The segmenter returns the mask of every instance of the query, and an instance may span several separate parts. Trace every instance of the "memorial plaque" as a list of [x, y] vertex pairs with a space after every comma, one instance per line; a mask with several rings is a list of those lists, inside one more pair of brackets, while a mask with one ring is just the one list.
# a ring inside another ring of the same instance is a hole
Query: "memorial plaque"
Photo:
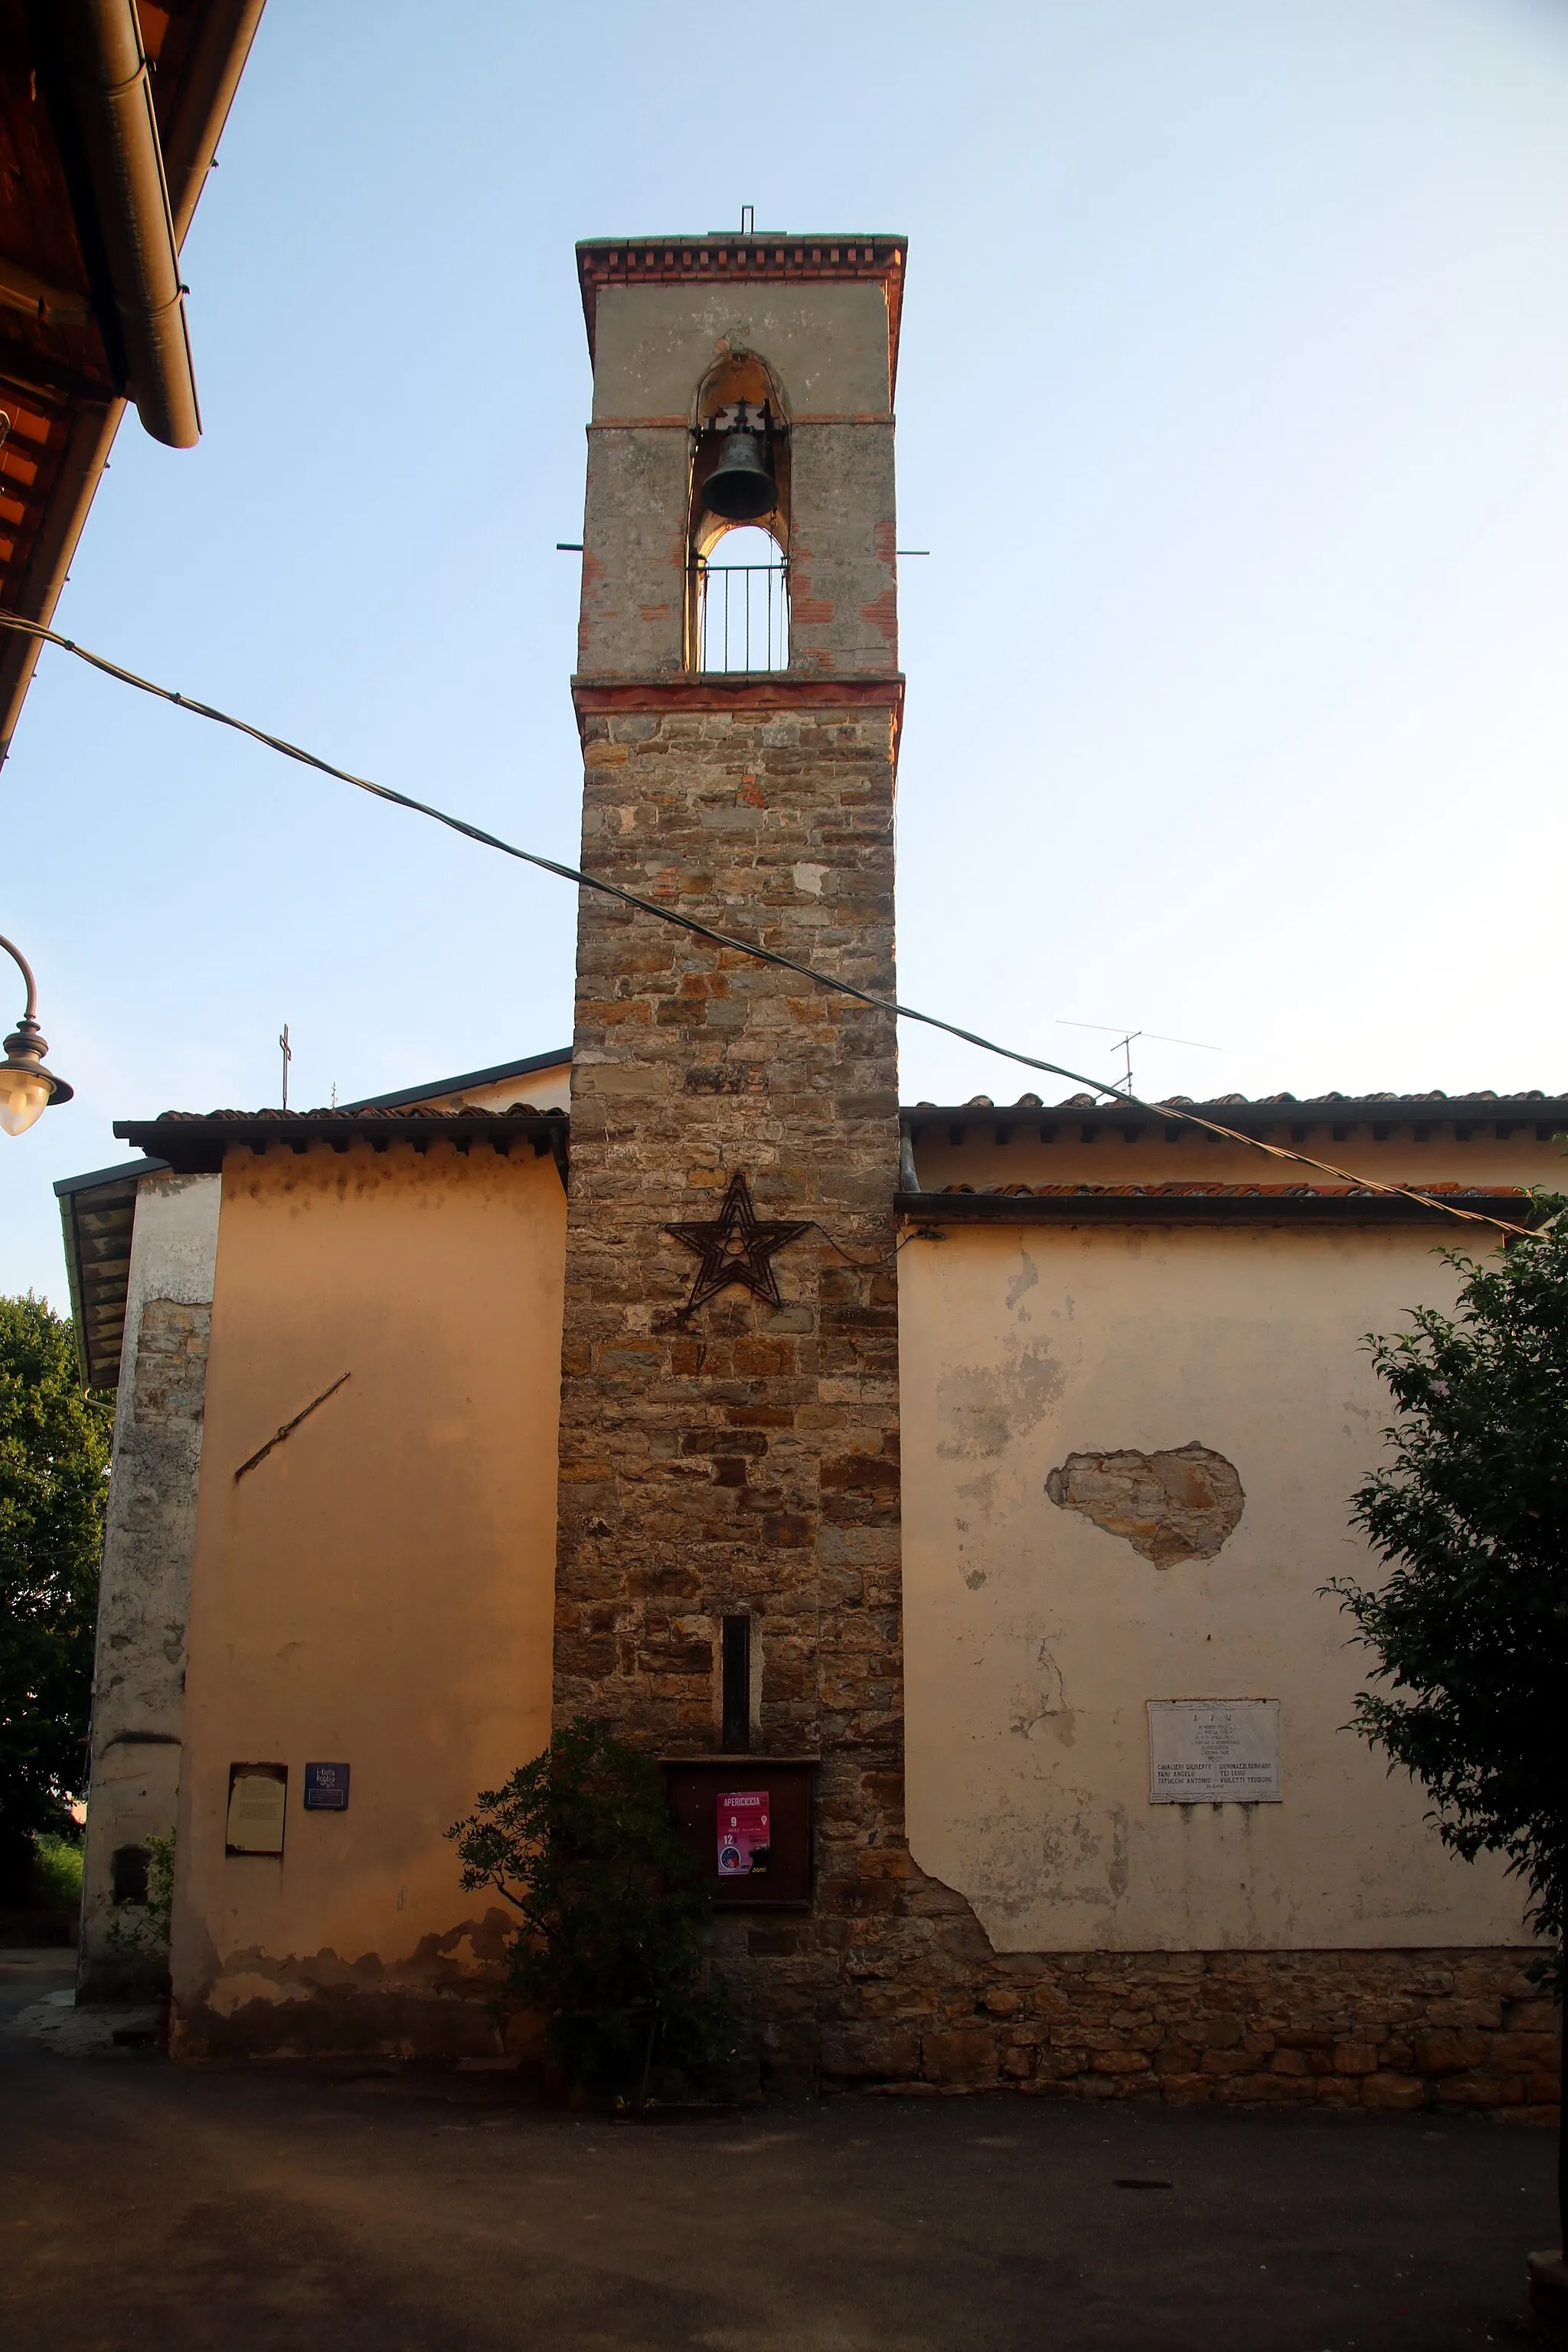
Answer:
[[304, 1766], [303, 1804], [305, 1810], [346, 1811], [349, 1803], [350, 1767], [346, 1762], [308, 1762]]
[[1149, 1700], [1151, 1803], [1280, 1802], [1282, 1798], [1279, 1701], [1256, 1699]]
[[251, 1854], [282, 1856], [287, 1790], [287, 1767], [270, 1764], [235, 1764], [230, 1767], [226, 1851], [230, 1855]]

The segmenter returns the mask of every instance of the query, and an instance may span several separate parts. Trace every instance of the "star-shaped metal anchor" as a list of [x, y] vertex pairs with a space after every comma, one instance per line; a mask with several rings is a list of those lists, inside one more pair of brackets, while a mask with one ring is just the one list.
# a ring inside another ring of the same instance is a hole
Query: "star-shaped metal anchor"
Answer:
[[783, 1305], [772, 1261], [775, 1254], [810, 1231], [811, 1221], [763, 1221], [756, 1217], [747, 1177], [740, 1171], [731, 1177], [719, 1215], [715, 1219], [669, 1225], [665, 1232], [702, 1259], [683, 1312], [689, 1314], [731, 1284], [740, 1284], [773, 1307]]

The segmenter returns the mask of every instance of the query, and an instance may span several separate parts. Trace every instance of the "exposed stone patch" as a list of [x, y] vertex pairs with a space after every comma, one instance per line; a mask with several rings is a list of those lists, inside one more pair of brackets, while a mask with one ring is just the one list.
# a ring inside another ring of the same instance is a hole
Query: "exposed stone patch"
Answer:
[[1246, 1499], [1237, 1471], [1226, 1458], [1194, 1441], [1178, 1449], [1147, 1453], [1132, 1450], [1074, 1452], [1047, 1477], [1046, 1492], [1054, 1505], [1080, 1513], [1107, 1532], [1125, 1538], [1139, 1554], [1162, 1569], [1184, 1559], [1215, 1557], [1238, 1524]]

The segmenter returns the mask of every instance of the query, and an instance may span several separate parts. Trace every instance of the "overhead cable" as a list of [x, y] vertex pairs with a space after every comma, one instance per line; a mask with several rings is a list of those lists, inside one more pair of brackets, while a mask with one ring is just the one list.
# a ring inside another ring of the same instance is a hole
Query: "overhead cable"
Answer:
[[511, 843], [458, 816], [356, 773], [234, 715], [142, 677], [38, 623], [0, 612], [0, 625], [62, 649], [103, 675], [194, 715], [231, 730], [285, 757], [391, 804], [422, 815], [476, 843], [674, 927], [731, 952], [787, 971], [823, 989], [890, 1015], [921, 1024], [1024, 1067], [1089, 1087], [1096, 1094], [1163, 1119], [1180, 1120], [1215, 1137], [1332, 1178], [1356, 1190], [1411, 1200], [1458, 1220], [1486, 1225], [1513, 1237], [1531, 1238], [1534, 1230], [1404, 1185], [1391, 1184], [1228, 1128], [1175, 1101], [1150, 1102], [1090, 1076], [1006, 1046], [944, 1019], [875, 994], [759, 943], [721, 931], [677, 909]]

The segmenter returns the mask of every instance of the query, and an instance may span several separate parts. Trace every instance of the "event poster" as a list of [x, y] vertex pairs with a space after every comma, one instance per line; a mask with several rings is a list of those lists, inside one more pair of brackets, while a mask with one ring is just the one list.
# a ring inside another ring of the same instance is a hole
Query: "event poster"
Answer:
[[721, 1793], [717, 1801], [718, 1870], [721, 1877], [764, 1874], [768, 1866], [770, 1840], [769, 1796], [765, 1790]]

